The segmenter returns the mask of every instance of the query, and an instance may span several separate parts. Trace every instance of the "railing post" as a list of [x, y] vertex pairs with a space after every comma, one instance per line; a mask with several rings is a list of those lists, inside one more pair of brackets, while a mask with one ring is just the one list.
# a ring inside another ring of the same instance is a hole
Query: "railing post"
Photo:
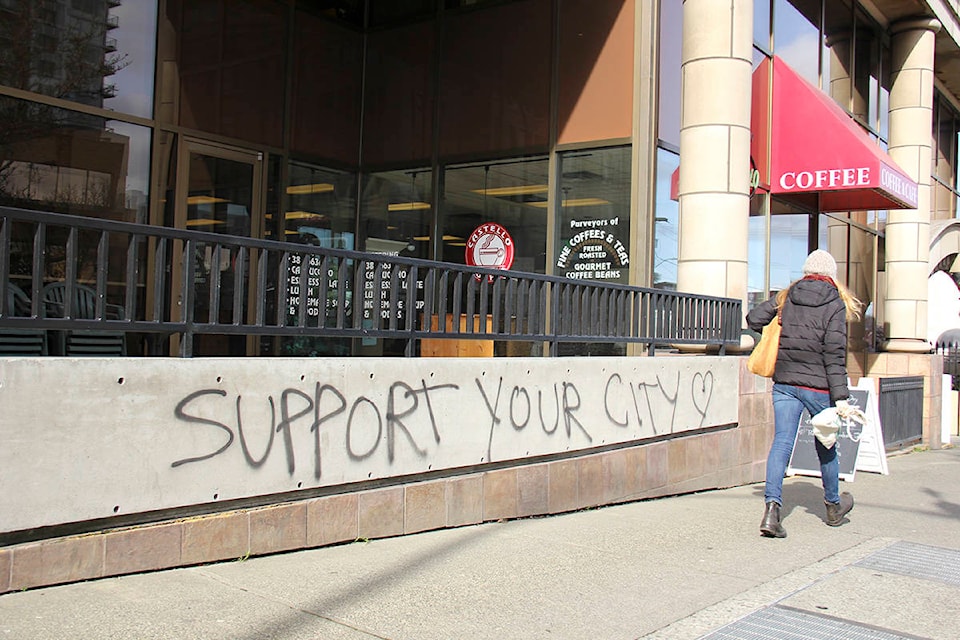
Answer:
[[11, 239], [11, 229], [12, 223], [5, 216], [0, 219], [0, 316], [13, 315], [13, 310], [7, 308], [9, 296], [7, 291], [9, 278], [9, 250]]
[[194, 310], [194, 290], [193, 283], [195, 276], [196, 265], [195, 256], [195, 241], [190, 239], [184, 242], [184, 253], [185, 265], [181, 293], [181, 316], [183, 320], [183, 328], [181, 332], [180, 350], [180, 357], [187, 358], [192, 357]]

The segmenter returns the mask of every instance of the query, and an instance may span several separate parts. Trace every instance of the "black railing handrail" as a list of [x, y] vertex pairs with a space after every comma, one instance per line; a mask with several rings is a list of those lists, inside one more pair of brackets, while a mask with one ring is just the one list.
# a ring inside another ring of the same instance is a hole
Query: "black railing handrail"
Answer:
[[[52, 330], [110, 330], [181, 335], [181, 355], [190, 356], [191, 337], [196, 334], [303, 335], [355, 338], [402, 338], [412, 342], [426, 338], [463, 338], [550, 342], [554, 354], [558, 344], [574, 342], [647, 343], [651, 354], [658, 344], [698, 344], [724, 347], [740, 343], [740, 301], [735, 299], [479, 267], [286, 242], [5, 207], [0, 207], [0, 328]], [[51, 313], [49, 305], [32, 294], [29, 314], [8, 308], [10, 275], [30, 282], [29, 291], [38, 292], [51, 280], [63, 280], [66, 300]], [[10, 274], [14, 237], [30, 248], [30, 272]], [[78, 318], [71, 301], [87, 287], [93, 291], [95, 312]], [[46, 274], [50, 248], [63, 252], [63, 270], [55, 278]], [[123, 248], [123, 276], [111, 284], [108, 275], [119, 270], [110, 264]], [[83, 276], [79, 271], [80, 257], [89, 254], [96, 259]], [[182, 296], [175, 305], [164, 302], [179, 287]], [[463, 318], [485, 318], [486, 322], [451, 322]], [[59, 230], [63, 240], [51, 241], [50, 230]], [[152, 272], [141, 274], [150, 253]], [[225, 250], [229, 268], [206, 268], [221, 265]], [[222, 286], [229, 277], [233, 292]], [[151, 289], [149, 305], [143, 292]]]

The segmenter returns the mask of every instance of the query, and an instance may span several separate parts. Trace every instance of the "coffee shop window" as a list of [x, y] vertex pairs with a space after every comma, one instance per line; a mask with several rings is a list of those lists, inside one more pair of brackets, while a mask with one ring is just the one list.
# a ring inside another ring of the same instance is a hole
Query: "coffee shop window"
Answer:
[[[355, 248], [356, 175], [301, 163], [289, 163], [288, 168], [288, 183], [284, 190], [286, 204], [282, 216], [275, 214], [272, 206], [266, 220], [269, 236], [274, 234], [293, 243], [322, 248], [351, 250]], [[320, 289], [320, 282], [310, 278], [313, 271], [319, 271], [322, 263], [320, 255], [290, 256], [288, 290], [297, 304], [291, 304], [289, 322], [294, 323], [300, 304], [306, 305], [308, 324], [316, 321], [313, 312], [319, 308], [319, 303], [309, 301]], [[305, 335], [262, 340], [263, 353], [290, 356], [350, 355], [351, 351], [351, 340], [322, 338]], [[338, 295], [335, 286], [338, 281], [336, 270], [331, 268], [326, 275], [328, 283], [327, 295], [334, 298]], [[350, 314], [351, 308], [352, 292], [346, 291], [344, 307], [340, 312]], [[334, 314], [339, 311], [332, 305], [326, 308], [328, 313]]]
[[432, 180], [431, 170], [427, 168], [412, 169], [373, 173], [363, 177], [360, 213], [360, 233], [362, 240], [361, 249], [368, 252], [407, 257], [430, 258], [431, 228], [433, 209], [430, 196]]
[[[512, 271], [543, 274], [547, 271], [546, 254], [546, 242], [548, 213], [549, 173], [547, 158], [540, 155], [449, 166], [444, 170], [441, 209], [441, 257], [442, 261], [465, 264], [467, 239], [482, 224], [493, 223], [502, 226], [512, 239], [514, 250]], [[542, 346], [538, 343], [522, 341], [496, 341], [489, 345], [489, 354], [497, 357], [514, 356], [537, 356], [542, 354]], [[482, 254], [479, 250], [481, 264], [485, 264]]]
[[512, 269], [516, 271], [544, 273], [547, 223], [548, 167], [547, 157], [538, 156], [529, 158], [519, 158], [447, 167], [445, 171], [440, 227], [443, 232], [441, 240], [440, 260], [464, 264], [466, 240], [476, 228], [485, 223], [496, 223], [506, 229], [513, 239], [515, 250]]
[[[563, 152], [559, 157], [559, 186], [557, 252], [553, 266], [557, 276], [587, 283], [607, 283], [628, 284], [630, 277], [630, 257], [629, 253], [631, 154], [629, 146]], [[562, 355], [624, 355], [625, 344], [565, 344], [561, 349]]]
[[[428, 168], [417, 168], [374, 173], [363, 177], [359, 224], [360, 249], [370, 253], [407, 258], [429, 258], [431, 254], [433, 207], [430, 196], [432, 188], [432, 171]], [[365, 298], [357, 313], [361, 314], [361, 325], [366, 328], [376, 328], [393, 319], [402, 325], [409, 310], [392, 306], [388, 298], [381, 294], [380, 298]], [[356, 341], [354, 354], [365, 356], [403, 356], [407, 345], [407, 340], [368, 338]], [[390, 262], [367, 261], [363, 266], [363, 275], [367, 282], [389, 282], [394, 275], [402, 279], [407, 277], [407, 269], [402, 265], [396, 273]], [[413, 286], [418, 290], [423, 290], [422, 275]]]
[[286, 189], [287, 204], [283, 222], [285, 240], [327, 248], [354, 250], [356, 178], [354, 174], [339, 172], [303, 164], [291, 163], [289, 167], [289, 183]]

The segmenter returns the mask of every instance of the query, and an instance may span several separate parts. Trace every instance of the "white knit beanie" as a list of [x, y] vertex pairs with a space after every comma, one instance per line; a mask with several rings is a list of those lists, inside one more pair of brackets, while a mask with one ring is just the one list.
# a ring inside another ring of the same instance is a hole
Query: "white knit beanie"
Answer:
[[818, 249], [809, 254], [803, 265], [802, 271], [804, 276], [811, 275], [817, 275], [826, 276], [835, 280], [837, 277], [837, 265], [833, 256], [826, 251]]

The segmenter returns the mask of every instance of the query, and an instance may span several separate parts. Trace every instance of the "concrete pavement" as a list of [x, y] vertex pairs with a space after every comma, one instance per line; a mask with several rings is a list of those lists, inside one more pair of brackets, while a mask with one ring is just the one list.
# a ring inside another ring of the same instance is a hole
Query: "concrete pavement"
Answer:
[[855, 481], [840, 484], [857, 498], [848, 522], [836, 529], [825, 526], [819, 478], [793, 477], [785, 481], [785, 540], [762, 538], [757, 531], [762, 511], [762, 484], [609, 507], [556, 516], [493, 523], [204, 566], [121, 577], [0, 595], [0, 638], [33, 639], [350, 639], [430, 640], [435, 639], [735, 639], [742, 638], [895, 640], [899, 638], [960, 639], [960, 448], [906, 453], [889, 458], [890, 476], [857, 471]]

